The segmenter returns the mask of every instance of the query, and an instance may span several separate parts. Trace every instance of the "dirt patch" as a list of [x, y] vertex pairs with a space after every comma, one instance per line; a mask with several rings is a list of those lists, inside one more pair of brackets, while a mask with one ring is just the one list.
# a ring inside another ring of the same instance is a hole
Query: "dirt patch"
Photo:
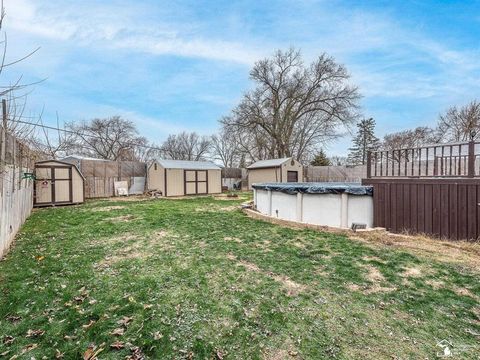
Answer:
[[382, 259], [378, 257], [374, 256], [364, 256], [362, 259], [365, 261], [372, 262], [376, 262], [384, 264], [386, 264], [386, 262]]
[[114, 206], [107, 206], [90, 209], [85, 209], [85, 211], [94, 212], [105, 212], [113, 210], [121, 210], [126, 208], [126, 206], [121, 205], [118, 205]]
[[444, 282], [439, 280], [431, 279], [429, 281], [428, 279], [425, 283], [435, 289], [437, 289], [444, 288], [445, 286]]
[[420, 268], [416, 267], [409, 267], [411, 268], [406, 268], [401, 275], [403, 277], [412, 278], [418, 278], [422, 276], [422, 271]]
[[105, 219], [105, 221], [122, 222], [129, 222], [137, 218], [134, 217], [136, 216], [130, 215], [121, 215], [116, 217]]
[[117, 263], [124, 260], [133, 259], [147, 259], [150, 255], [148, 249], [142, 242], [137, 242], [139, 243], [134, 243], [119, 250], [107, 255], [103, 260], [93, 266], [97, 269], [104, 270]]
[[232, 241], [238, 243], [242, 243], [242, 240], [236, 237], [224, 237], [224, 240], [227, 241]]
[[281, 284], [283, 288], [287, 291], [287, 296], [295, 296], [307, 289], [307, 287], [292, 280], [287, 276], [283, 275], [279, 275], [272, 272], [267, 272], [261, 269], [255, 264], [245, 261], [237, 259], [235, 255], [229, 253], [227, 256], [228, 259], [236, 262], [240, 266], [244, 267], [248, 271], [260, 273], [268, 277]]
[[216, 212], [220, 211], [229, 212], [239, 209], [239, 207], [237, 206], [229, 206], [227, 207], [223, 207], [219, 208], [215, 207], [200, 207], [195, 209], [196, 212]]
[[88, 241], [88, 246], [107, 245], [125, 244], [126, 243], [135, 239], [139, 239], [139, 236], [134, 234], [127, 233], [119, 236], [115, 236], [100, 238]]
[[381, 273], [376, 267], [369, 265], [364, 265], [368, 272], [366, 278], [370, 281], [375, 283], [376, 282], [380, 282], [385, 280], [384, 276]]
[[151, 198], [150, 196], [140, 195], [129, 195], [131, 196], [114, 197], [110, 197], [105, 200], [111, 201], [120, 202], [134, 202], [151, 200]]
[[462, 296], [467, 296], [472, 298], [478, 301], [480, 301], [480, 297], [473, 293], [469, 289], [462, 287], [455, 287], [453, 290], [457, 295]]
[[297, 357], [297, 351], [279, 349], [281, 350], [273, 350], [270, 352], [264, 354], [263, 359], [266, 360], [279, 360], [292, 359], [296, 359]]
[[394, 291], [397, 289], [394, 287], [385, 287], [380, 284], [385, 281], [385, 278], [377, 268], [371, 265], [367, 264], [362, 266], [367, 270], [366, 278], [371, 284], [364, 285], [352, 284], [350, 283], [345, 286], [351, 291], [356, 291], [354, 292], [360, 291], [365, 294], [388, 292]]

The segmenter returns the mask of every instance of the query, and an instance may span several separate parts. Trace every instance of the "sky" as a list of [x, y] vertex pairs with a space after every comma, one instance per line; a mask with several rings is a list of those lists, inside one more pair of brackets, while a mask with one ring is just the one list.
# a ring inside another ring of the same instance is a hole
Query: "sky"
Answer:
[[[18, 59], [39, 46], [39, 51], [24, 61], [9, 67], [0, 76], [4, 84], [14, 81], [21, 75], [24, 82], [44, 81], [34, 86], [28, 100], [28, 112], [33, 115], [42, 111], [45, 124], [56, 125], [56, 112], [62, 121], [77, 121], [116, 115], [120, 115], [135, 122], [141, 134], [156, 143], [161, 143], [169, 134], [192, 130], [207, 135], [219, 130], [218, 120], [229, 113], [252, 84], [248, 73], [256, 61], [272, 55], [275, 50], [293, 47], [301, 50], [306, 64], [325, 52], [346, 66], [351, 76], [351, 83], [359, 87], [362, 98], [360, 105], [363, 116], [375, 118], [377, 125], [377, 136], [418, 126], [434, 126], [438, 115], [452, 105], [463, 105], [480, 96], [480, 1], [316, 1], [312, 0], [276, 1], [249, 0], [237, 1], [82, 0], [4, 0], [6, 11], [4, 29], [7, 35], [7, 62]], [[346, 155], [351, 142], [351, 134], [326, 147], [328, 155]]]

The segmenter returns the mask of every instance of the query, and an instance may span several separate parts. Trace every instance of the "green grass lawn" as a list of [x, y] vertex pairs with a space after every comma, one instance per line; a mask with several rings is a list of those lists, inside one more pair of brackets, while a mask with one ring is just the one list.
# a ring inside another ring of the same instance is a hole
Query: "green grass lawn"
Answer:
[[96, 201], [80, 206], [43, 209], [34, 212], [23, 227], [6, 259], [0, 262], [0, 352], [4, 358], [66, 359], [93, 358], [97, 353], [99, 359], [219, 359], [317, 359], [330, 358], [393, 359], [434, 358], [443, 350], [436, 343], [447, 339], [456, 358], [472, 359], [480, 356], [480, 283], [478, 274], [471, 267], [430, 259], [394, 247], [369, 245], [340, 234], [286, 228], [247, 217], [238, 207], [242, 200], [232, 201], [198, 198], [184, 200]]

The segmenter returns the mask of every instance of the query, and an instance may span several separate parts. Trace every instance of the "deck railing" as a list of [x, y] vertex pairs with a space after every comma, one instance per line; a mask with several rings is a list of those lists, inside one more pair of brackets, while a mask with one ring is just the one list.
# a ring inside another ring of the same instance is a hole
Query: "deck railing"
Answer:
[[470, 141], [471, 142], [439, 144], [419, 147], [369, 152], [367, 158], [367, 178], [383, 177], [465, 177], [469, 178], [480, 177], [480, 142]]

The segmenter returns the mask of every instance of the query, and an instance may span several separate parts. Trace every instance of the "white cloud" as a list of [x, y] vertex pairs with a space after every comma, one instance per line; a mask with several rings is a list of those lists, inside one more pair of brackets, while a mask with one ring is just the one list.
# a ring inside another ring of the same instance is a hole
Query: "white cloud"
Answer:
[[103, 46], [112, 48], [133, 50], [158, 55], [173, 55], [227, 61], [250, 65], [262, 55], [262, 51], [253, 47], [248, 47], [243, 44], [233, 41], [201, 37], [181, 32], [181, 28], [189, 29], [191, 24], [179, 26], [164, 24], [145, 24], [139, 25], [139, 20], [129, 12], [136, 13], [131, 9], [121, 9], [100, 5], [94, 6], [86, 13], [81, 7], [69, 8], [64, 4], [60, 13], [56, 7], [37, 6], [31, 0], [19, 0], [8, 7], [10, 25], [12, 29], [36, 36], [57, 40], [76, 42], [82, 45]]

